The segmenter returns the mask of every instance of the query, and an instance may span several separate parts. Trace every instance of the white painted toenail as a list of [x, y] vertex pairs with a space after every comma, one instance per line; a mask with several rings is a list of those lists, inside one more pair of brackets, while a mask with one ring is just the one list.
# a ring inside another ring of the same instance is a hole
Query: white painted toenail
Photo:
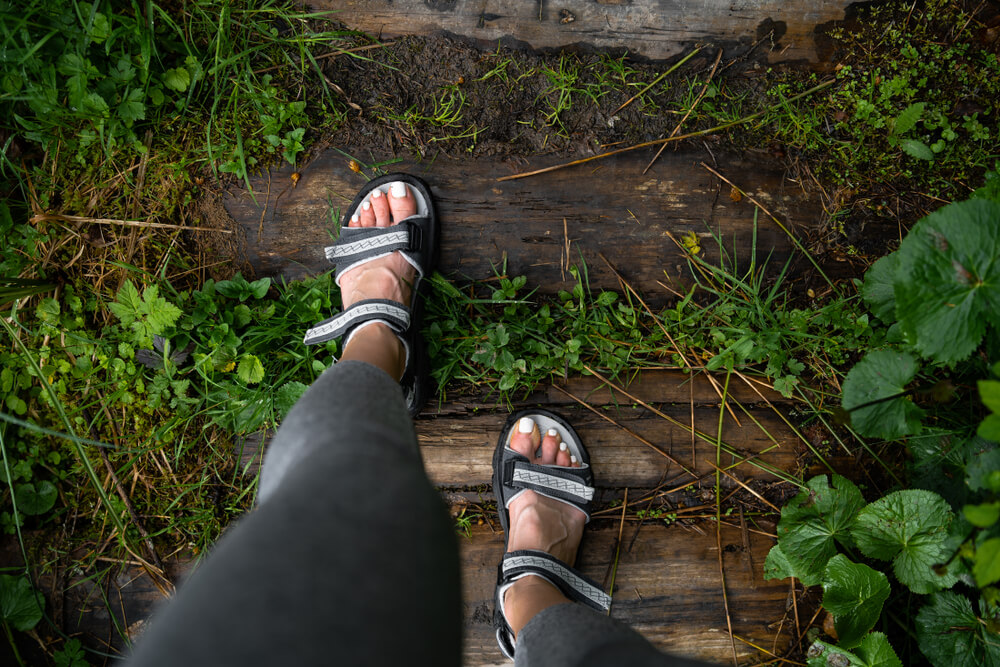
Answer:
[[571, 455], [570, 459], [571, 463], [573, 463], [574, 464], [578, 462], [577, 458], [575, 456]]
[[404, 198], [407, 194], [407, 188], [405, 183], [397, 181], [392, 183], [390, 187], [391, 192], [393, 197], [398, 198]]
[[376, 189], [372, 191], [371, 196], [372, 199], [378, 198], [382, 196], [382, 191], [376, 188]]
[[532, 418], [528, 417], [524, 417], [519, 420], [518, 429], [520, 433], [528, 434], [533, 432], [534, 428], [534, 422]]
[[352, 215], [351, 220], [352, 223], [356, 223], [359, 221], [359, 217], [358, 213], [356, 213]]
[[562, 451], [567, 451], [568, 447], [567, 443], [563, 442], [561, 442], [559, 446], [559, 450]]
[[554, 428], [550, 428], [547, 432], [547, 436], [554, 437], [558, 435], [558, 431]]
[[362, 204], [362, 209], [366, 211], [367, 211], [371, 208], [371, 204], [370, 201], [365, 200]]

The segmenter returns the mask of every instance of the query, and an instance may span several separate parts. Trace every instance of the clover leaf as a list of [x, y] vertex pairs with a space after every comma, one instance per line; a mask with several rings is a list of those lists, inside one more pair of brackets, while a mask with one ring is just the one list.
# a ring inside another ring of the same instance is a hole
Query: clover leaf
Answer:
[[42, 617], [44, 600], [39, 593], [34, 590], [29, 580], [23, 576], [0, 575], [0, 621], [18, 630], [26, 632], [32, 629]]
[[827, 564], [822, 585], [824, 591], [822, 606], [834, 615], [834, 621], [840, 648], [851, 648], [858, 645], [862, 639], [875, 624], [880, 616], [884, 602], [889, 598], [890, 585], [886, 576], [866, 565], [854, 563], [842, 554], [836, 554]]
[[924, 594], [949, 587], [955, 583], [954, 575], [938, 574], [933, 567], [947, 561], [950, 555], [946, 543], [953, 514], [946, 501], [937, 494], [926, 490], [911, 489], [892, 493], [868, 505], [858, 515], [851, 532], [858, 547], [866, 556], [883, 560], [892, 560], [896, 577], [914, 592]]
[[795, 576], [808, 586], [821, 584], [828, 561], [836, 554], [836, 541], [851, 549], [854, 545], [849, 528], [865, 503], [861, 493], [853, 483], [838, 475], [832, 475], [829, 481], [826, 476], [817, 476], [808, 481], [805, 488], [783, 507], [777, 530], [779, 541], [775, 555], [769, 554], [765, 567], [765, 578]]
[[917, 370], [917, 362], [911, 355], [887, 350], [869, 352], [848, 374], [843, 384], [842, 406], [850, 412], [852, 424], [862, 435], [892, 439], [920, 432], [923, 411], [904, 394], [906, 385], [913, 379]]
[[41, 481], [36, 484], [30, 483], [19, 485], [16, 489], [15, 496], [18, 511], [28, 515], [39, 515], [48, 512], [55, 504], [57, 497], [57, 489], [50, 481]]
[[902, 664], [883, 633], [874, 632], [865, 636], [852, 653], [839, 646], [835, 646], [819, 640], [812, 644], [807, 652], [807, 659], [809, 667], [902, 667]]
[[1000, 635], [996, 630], [996, 618], [991, 619], [985, 602], [980, 601], [981, 614], [985, 617], [982, 621], [974, 612], [968, 599], [953, 592], [940, 592], [933, 595], [930, 602], [921, 609], [916, 618], [916, 630], [920, 649], [935, 667], [1000, 667]]
[[1000, 204], [986, 199], [972, 199], [946, 206], [930, 214], [918, 222], [902, 242], [897, 253], [899, 262], [894, 283], [897, 315], [904, 331], [922, 356], [944, 364], [965, 359], [978, 347], [986, 332], [987, 325], [1000, 326], [1000, 224]]

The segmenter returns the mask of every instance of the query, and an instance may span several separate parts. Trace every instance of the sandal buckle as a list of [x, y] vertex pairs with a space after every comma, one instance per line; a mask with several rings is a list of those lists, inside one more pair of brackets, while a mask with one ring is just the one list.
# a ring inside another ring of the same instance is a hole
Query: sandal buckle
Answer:
[[418, 225], [411, 222], [406, 222], [409, 233], [409, 242], [407, 250], [412, 251], [418, 251], [423, 247], [422, 230]]

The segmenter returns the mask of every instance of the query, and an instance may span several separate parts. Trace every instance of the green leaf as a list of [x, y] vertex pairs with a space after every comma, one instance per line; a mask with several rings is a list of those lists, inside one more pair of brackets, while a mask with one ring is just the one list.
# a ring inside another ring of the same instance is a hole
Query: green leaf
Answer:
[[119, 105], [117, 111], [120, 118], [129, 126], [137, 120], [141, 120], [145, 119], [145, 114], [144, 95], [142, 89], [134, 89], [129, 92]]
[[968, 599], [953, 592], [941, 592], [933, 595], [930, 602], [921, 609], [916, 618], [916, 630], [920, 649], [935, 667], [1000, 667], [1000, 635], [991, 631], [975, 614]]
[[240, 358], [237, 370], [237, 375], [241, 380], [247, 384], [257, 384], [264, 378], [264, 369], [262, 363], [255, 355], [249, 354], [243, 354]]
[[855, 485], [839, 475], [831, 475], [832, 485], [826, 476], [817, 476], [808, 481], [805, 488], [782, 508], [781, 515], [777, 530], [781, 552], [795, 576], [808, 586], [821, 584], [828, 560], [836, 554], [836, 541], [847, 547], [853, 547], [850, 528], [856, 516], [864, 505], [864, 499]]
[[919, 120], [923, 113], [925, 108], [925, 103], [920, 102], [911, 104], [898, 115], [894, 121], [892, 130], [894, 135], [900, 136], [911, 130]]
[[266, 296], [271, 284], [271, 280], [269, 277], [265, 277], [250, 283], [249, 288], [255, 298], [262, 299]]
[[129, 326], [137, 319], [142, 303], [138, 291], [131, 280], [126, 280], [119, 291], [114, 302], [107, 304], [110, 311], [121, 321], [124, 326]]
[[898, 267], [898, 257], [894, 252], [875, 262], [866, 272], [861, 292], [863, 297], [875, 315], [884, 322], [889, 323], [896, 320], [896, 304], [893, 284]]
[[977, 505], [965, 505], [962, 510], [967, 520], [975, 526], [982, 528], [988, 527], [997, 522], [1000, 517], [1000, 501], [985, 503]]
[[184, 68], [173, 68], [167, 70], [163, 76], [164, 85], [170, 89], [179, 92], [185, 92], [191, 83], [191, 77], [189, 72]]
[[893, 568], [897, 578], [914, 592], [924, 595], [955, 584], [955, 577], [937, 574], [933, 566], [948, 562], [950, 555], [945, 544], [953, 514], [946, 501], [937, 494], [929, 491], [912, 489], [892, 493], [868, 505], [858, 515], [852, 533], [861, 552], [872, 558], [893, 561]]
[[972, 572], [978, 587], [983, 588], [1000, 580], [1000, 537], [994, 537], [980, 544], [976, 548]]
[[766, 580], [787, 578], [795, 576], [795, 570], [782, 551], [779, 544], [775, 544], [768, 553], [764, 565], [764, 577]]
[[824, 592], [821, 606], [833, 614], [839, 645], [843, 648], [854, 648], [879, 620], [883, 605], [890, 593], [890, 586], [886, 576], [866, 565], [854, 563], [841, 553], [828, 560], [822, 585]]
[[31, 630], [41, 620], [43, 613], [44, 598], [32, 586], [30, 581], [25, 576], [0, 575], [0, 620], [18, 630], [24, 632]]
[[810, 667], [902, 667], [902, 664], [883, 633], [873, 632], [864, 637], [854, 651], [850, 652], [839, 646], [835, 646], [819, 640], [812, 644], [807, 652], [807, 660]]
[[977, 429], [977, 435], [985, 439], [1000, 443], [1000, 414], [994, 414], [986, 417], [979, 425]]
[[1000, 381], [988, 380], [981, 380], [977, 382], [981, 401], [988, 409], [995, 413], [1000, 413]]
[[933, 161], [935, 156], [934, 151], [922, 141], [911, 139], [902, 140], [900, 145], [904, 152], [915, 158], [928, 161]]
[[893, 439], [920, 432], [923, 410], [903, 395], [906, 385], [916, 376], [917, 362], [911, 355], [887, 350], [870, 352], [850, 370], [843, 384], [842, 406], [850, 411], [852, 424], [863, 436]]
[[39, 515], [48, 512], [55, 504], [57, 497], [56, 487], [49, 481], [41, 481], [37, 485], [30, 483], [19, 485], [16, 490], [17, 509], [25, 515]]
[[974, 199], [945, 206], [919, 221], [903, 241], [898, 251], [900, 264], [895, 285], [897, 312], [901, 326], [920, 354], [941, 363], [950, 363], [968, 358], [981, 342], [989, 325], [1000, 327], [1000, 224], [1000, 204], [988, 200]]
[[974, 491], [987, 490], [1000, 492], [1000, 447], [988, 441], [980, 440], [982, 448], [969, 457], [965, 467], [967, 486]]
[[284, 384], [276, 391], [274, 399], [274, 406], [282, 418], [286, 416], [293, 406], [298, 401], [308, 388], [308, 386], [300, 382], [292, 381]]

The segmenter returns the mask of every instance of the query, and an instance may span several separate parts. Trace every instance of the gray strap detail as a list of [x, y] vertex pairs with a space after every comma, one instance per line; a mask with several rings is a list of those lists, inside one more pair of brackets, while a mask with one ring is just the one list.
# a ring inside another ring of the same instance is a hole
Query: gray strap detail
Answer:
[[607, 611], [611, 605], [611, 598], [607, 593], [586, 581], [570, 568], [560, 563], [549, 559], [527, 554], [506, 556], [501, 564], [504, 577], [508, 577], [511, 570], [526, 568], [540, 570], [539, 574], [543, 576], [547, 573], [562, 580], [575, 591], [601, 609]]
[[376, 229], [387, 229], [394, 230], [358, 240], [330, 246], [325, 249], [325, 254], [328, 260], [334, 263], [342, 261], [355, 255], [383, 254], [402, 249], [409, 249], [410, 233], [408, 228], [396, 229], [389, 227], [387, 228], [363, 228], [366, 232]]
[[398, 333], [408, 330], [410, 322], [410, 311], [398, 303], [386, 300], [376, 299], [359, 301], [340, 314], [321, 323], [307, 331], [304, 338], [304, 344], [313, 344], [337, 338], [347, 331], [363, 322], [373, 320], [382, 320]]
[[534, 466], [528, 467], [530, 465], [519, 462], [515, 464], [512, 481], [516, 487], [518, 482], [530, 484], [547, 488], [577, 497], [584, 504], [592, 501], [595, 493], [594, 488], [578, 481], [546, 473]]

